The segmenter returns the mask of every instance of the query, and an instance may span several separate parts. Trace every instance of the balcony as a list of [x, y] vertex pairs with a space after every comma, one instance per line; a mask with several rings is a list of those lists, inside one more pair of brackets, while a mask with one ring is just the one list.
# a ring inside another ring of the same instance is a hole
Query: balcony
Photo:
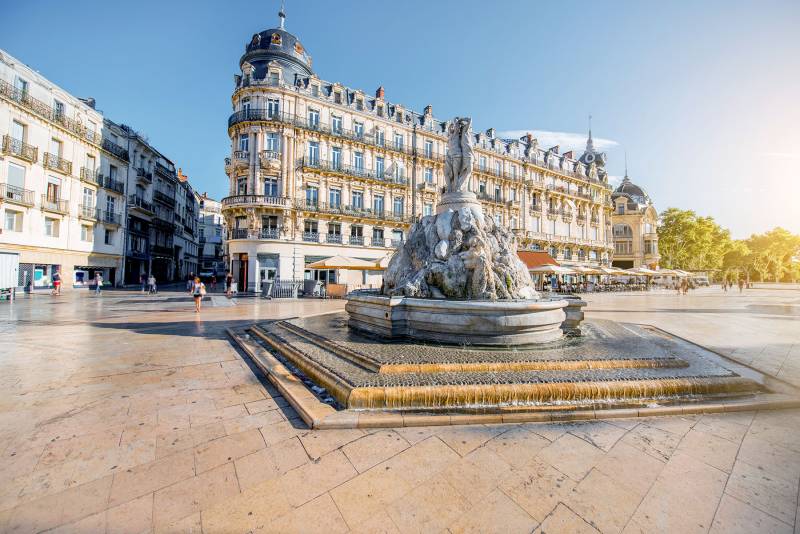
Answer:
[[125, 162], [129, 162], [129, 155], [127, 150], [121, 146], [113, 142], [108, 139], [103, 139], [102, 144], [102, 149], [111, 154], [121, 160]]
[[152, 174], [141, 167], [136, 169], [136, 175], [138, 180], [144, 183], [148, 184], [152, 183]]
[[23, 189], [7, 184], [0, 184], [0, 203], [7, 202], [30, 207], [34, 205], [34, 191]]
[[46, 195], [41, 195], [41, 210], [46, 211], [62, 214], [67, 214], [69, 210], [68, 202], [66, 200], [60, 199]]
[[138, 210], [148, 215], [154, 215], [154, 210], [153, 205], [138, 194], [131, 194], [128, 199], [129, 207], [132, 209]]
[[279, 239], [280, 231], [276, 228], [262, 228], [259, 232], [259, 239]]
[[405, 177], [392, 177], [388, 176], [384, 173], [379, 173], [356, 166], [344, 165], [334, 162], [321, 161], [316, 159], [303, 158], [300, 162], [298, 166], [305, 170], [343, 175], [361, 179], [378, 181], [386, 184], [403, 186], [407, 185], [407, 181]]
[[289, 204], [289, 199], [285, 197], [258, 195], [238, 195], [234, 196], [226, 197], [222, 199], [222, 206], [225, 207], [248, 206], [266, 206], [287, 207]]
[[233, 152], [233, 162], [236, 164], [245, 164], [245, 165], [249, 164], [250, 159], [250, 155], [249, 151], [238, 150]]
[[600, 223], [599, 217], [593, 216], [590, 219], [590, 224], [593, 226], [598, 226]]
[[171, 207], [173, 209], [176, 203], [174, 196], [174, 191], [171, 196], [169, 191], [160, 188], [156, 188], [153, 192], [153, 199]]
[[152, 244], [150, 248], [152, 254], [157, 255], [164, 257], [172, 257], [173, 253], [173, 246], [170, 242], [165, 244]]
[[306, 201], [298, 200], [296, 204], [297, 209], [305, 211], [332, 215], [347, 216], [359, 218], [366, 218], [397, 222], [409, 223], [413, 222], [413, 218], [400, 213], [396, 213], [383, 210], [376, 210], [357, 206]]
[[121, 223], [121, 214], [97, 209], [97, 219], [101, 222], [106, 225], [113, 226], [119, 226]]
[[99, 210], [95, 207], [82, 204], [79, 204], [78, 211], [78, 217], [82, 219], [91, 220], [93, 221], [98, 219], [98, 214]]
[[101, 143], [101, 137], [97, 132], [90, 130], [85, 126], [76, 120], [67, 118], [61, 111], [53, 108], [52, 106], [30, 96], [29, 92], [18, 89], [4, 80], [0, 80], [0, 95], [14, 102], [18, 105], [46, 120], [86, 140], [91, 143], [98, 145]]
[[326, 236], [325, 242], [328, 243], [337, 244], [341, 244], [343, 243], [342, 236], [341, 234], [331, 233], [327, 233]]
[[262, 167], [272, 167], [280, 165], [280, 152], [272, 150], [264, 150], [260, 152], [260, 158], [259, 162]]
[[573, 216], [573, 212], [569, 210], [562, 210], [560, 214], [562, 218], [563, 221], [568, 223], [572, 221]]
[[124, 194], [124, 183], [120, 181], [116, 180], [104, 175], [98, 174], [97, 179], [97, 184], [106, 189], [117, 193]]
[[38, 148], [23, 142], [8, 135], [4, 135], [2, 142], [2, 153], [5, 155], [11, 155], [29, 162], [34, 163], [38, 160]]
[[362, 236], [357, 236], [351, 235], [349, 238], [349, 244], [359, 246], [363, 246], [365, 243], [365, 238]]
[[582, 226], [585, 225], [587, 219], [585, 215], [583, 215], [579, 214], [578, 216], [577, 214], [576, 220], [577, 224], [582, 225]]
[[101, 175], [97, 170], [84, 167], [80, 167], [80, 180], [83, 182], [93, 184], [97, 184]]
[[155, 172], [165, 178], [170, 179], [176, 179], [176, 174], [174, 170], [167, 167], [159, 163], [156, 163], [155, 168]]
[[540, 204], [534, 204], [529, 207], [530, 214], [535, 215], [541, 215], [542, 211], [542, 205]]
[[46, 152], [44, 152], [43, 165], [44, 167], [70, 176], [72, 172], [72, 163], [57, 155]]
[[476, 195], [478, 199], [485, 202], [489, 202], [497, 204], [502, 204], [506, 201], [499, 195], [490, 195], [485, 192], [477, 192]]
[[437, 190], [437, 186], [436, 184], [431, 182], [424, 181], [421, 183], [417, 184], [418, 189], [419, 189], [424, 192], [434, 192], [434, 194]]
[[304, 232], [302, 238], [304, 242], [309, 242], [318, 243], [320, 240], [320, 234], [317, 232]]

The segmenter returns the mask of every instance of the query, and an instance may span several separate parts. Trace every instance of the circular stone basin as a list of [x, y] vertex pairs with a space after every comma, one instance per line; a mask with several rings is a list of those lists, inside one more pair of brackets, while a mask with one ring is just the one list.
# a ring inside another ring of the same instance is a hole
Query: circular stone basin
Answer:
[[490, 301], [431, 299], [362, 295], [356, 295], [349, 298], [345, 308], [349, 315], [348, 325], [354, 329], [389, 338], [403, 337], [454, 344], [495, 345], [510, 346], [549, 342], [563, 337], [561, 326], [565, 319], [564, 309], [568, 304], [566, 300], [506, 300]]

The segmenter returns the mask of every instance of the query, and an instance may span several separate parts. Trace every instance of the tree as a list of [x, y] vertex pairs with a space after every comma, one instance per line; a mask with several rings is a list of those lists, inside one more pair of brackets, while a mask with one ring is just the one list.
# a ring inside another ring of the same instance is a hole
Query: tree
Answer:
[[725, 276], [730, 280], [730, 273], [735, 272], [734, 279], [742, 278], [742, 273], [747, 281], [750, 279], [750, 275], [753, 270], [753, 253], [747, 246], [746, 242], [742, 240], [736, 240], [731, 243], [731, 247], [726, 253], [723, 258], [723, 265], [722, 267], [725, 272]]
[[658, 230], [661, 259], [660, 263], [667, 268], [675, 268], [689, 270], [716, 270], [722, 268], [724, 256], [732, 247], [729, 231], [719, 226], [712, 217], [700, 217], [694, 211], [670, 208], [662, 212]]
[[770, 274], [774, 281], [778, 282], [784, 279], [791, 279], [793, 271], [793, 260], [800, 252], [800, 237], [782, 228], [778, 227], [764, 234], [753, 234], [746, 242], [747, 247], [753, 251], [753, 266], [759, 274], [761, 281], [766, 281]]

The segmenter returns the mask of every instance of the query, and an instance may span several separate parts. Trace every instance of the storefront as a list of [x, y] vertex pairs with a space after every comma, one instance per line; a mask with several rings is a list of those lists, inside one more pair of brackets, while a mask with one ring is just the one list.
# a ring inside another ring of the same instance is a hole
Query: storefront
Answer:
[[116, 267], [92, 266], [75, 266], [73, 272], [74, 277], [73, 284], [74, 288], [95, 287], [95, 276], [98, 272], [103, 280], [103, 285], [106, 286], [113, 284], [116, 277]]

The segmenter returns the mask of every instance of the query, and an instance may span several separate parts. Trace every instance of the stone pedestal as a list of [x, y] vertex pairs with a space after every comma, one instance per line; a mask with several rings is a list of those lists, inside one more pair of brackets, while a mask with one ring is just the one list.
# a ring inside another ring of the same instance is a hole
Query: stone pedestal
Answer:
[[436, 215], [445, 212], [449, 209], [456, 211], [463, 207], [469, 207], [475, 216], [482, 220], [483, 216], [482, 207], [474, 192], [468, 191], [461, 192], [452, 192], [444, 193], [437, 205], [436, 210]]

